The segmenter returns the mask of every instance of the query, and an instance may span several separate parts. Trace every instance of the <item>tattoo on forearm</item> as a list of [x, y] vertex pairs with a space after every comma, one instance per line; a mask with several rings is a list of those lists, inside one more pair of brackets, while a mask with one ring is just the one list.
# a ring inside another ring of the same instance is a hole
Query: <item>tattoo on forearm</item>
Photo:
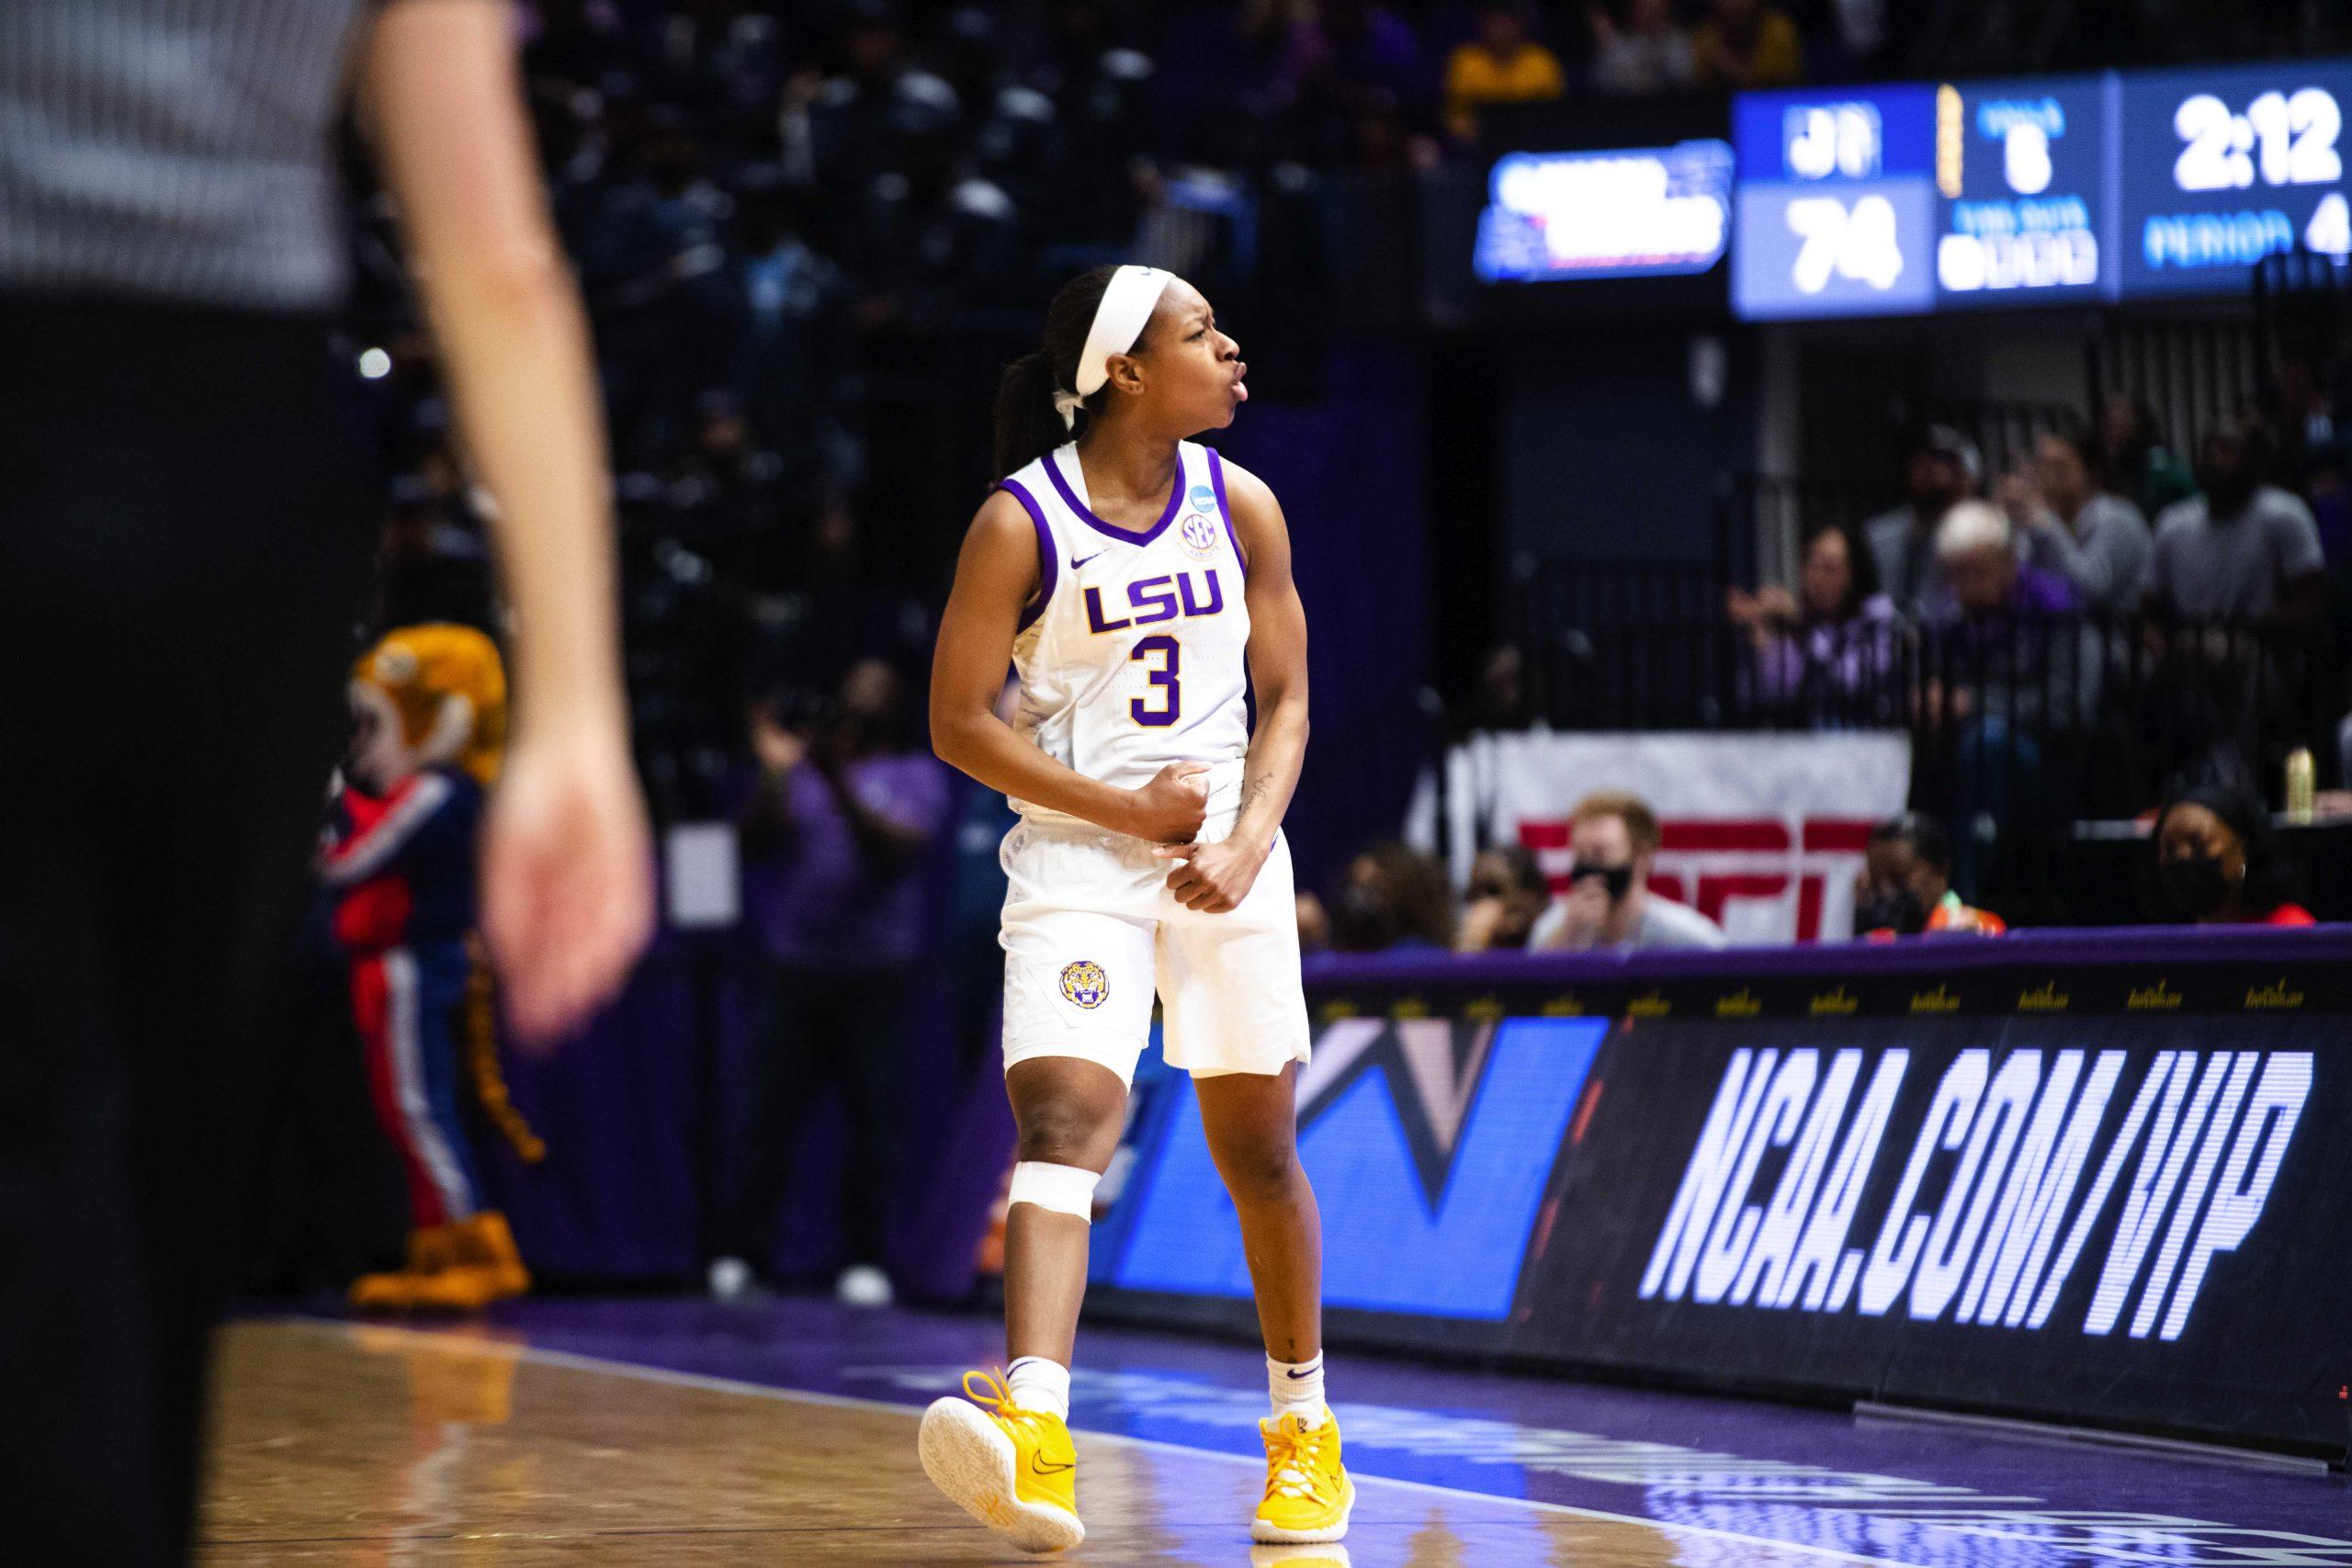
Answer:
[[1249, 812], [1262, 799], [1272, 793], [1272, 780], [1262, 775], [1244, 780], [1238, 810], [1243, 813]]

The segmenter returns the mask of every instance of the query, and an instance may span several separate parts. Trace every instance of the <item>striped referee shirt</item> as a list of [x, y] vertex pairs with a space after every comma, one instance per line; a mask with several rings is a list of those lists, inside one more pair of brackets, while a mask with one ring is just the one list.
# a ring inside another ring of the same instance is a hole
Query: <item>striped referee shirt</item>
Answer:
[[0, 292], [91, 295], [295, 312], [332, 310], [346, 288], [347, 258], [334, 143], [352, 60], [371, 0], [0, 0]]

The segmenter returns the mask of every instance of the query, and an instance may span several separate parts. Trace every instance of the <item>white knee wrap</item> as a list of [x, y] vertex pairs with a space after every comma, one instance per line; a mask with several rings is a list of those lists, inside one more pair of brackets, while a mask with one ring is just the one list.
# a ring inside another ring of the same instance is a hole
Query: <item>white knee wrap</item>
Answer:
[[1097, 1173], [1080, 1168], [1045, 1162], [1023, 1161], [1014, 1166], [1009, 1190], [1008, 1205], [1026, 1202], [1046, 1210], [1068, 1214], [1091, 1223], [1092, 1194], [1101, 1178]]

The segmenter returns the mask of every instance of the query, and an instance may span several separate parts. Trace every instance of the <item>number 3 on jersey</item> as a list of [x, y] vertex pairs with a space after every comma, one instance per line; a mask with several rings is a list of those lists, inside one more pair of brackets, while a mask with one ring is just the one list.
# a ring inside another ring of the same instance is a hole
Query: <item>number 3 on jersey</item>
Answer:
[[1137, 724], [1148, 727], [1163, 727], [1175, 723], [1181, 710], [1180, 665], [1181, 648], [1175, 637], [1158, 634], [1140, 639], [1130, 651], [1130, 660], [1143, 660], [1156, 655], [1164, 656], [1159, 667], [1148, 671], [1148, 683], [1164, 691], [1164, 702], [1154, 706], [1147, 695], [1130, 699], [1130, 714]]

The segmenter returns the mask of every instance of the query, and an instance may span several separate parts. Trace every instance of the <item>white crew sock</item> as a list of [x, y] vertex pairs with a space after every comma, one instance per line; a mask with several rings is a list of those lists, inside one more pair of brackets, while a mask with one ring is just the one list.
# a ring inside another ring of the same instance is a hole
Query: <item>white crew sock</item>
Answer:
[[1067, 1421], [1071, 1375], [1069, 1369], [1045, 1358], [1033, 1356], [1015, 1359], [1008, 1369], [1007, 1383], [1015, 1404], [1024, 1409], [1050, 1415]]
[[1277, 1420], [1292, 1415], [1305, 1416], [1311, 1425], [1318, 1425], [1329, 1415], [1324, 1392], [1324, 1357], [1319, 1353], [1309, 1360], [1302, 1363], [1286, 1363], [1268, 1356], [1269, 1382], [1273, 1416]]

